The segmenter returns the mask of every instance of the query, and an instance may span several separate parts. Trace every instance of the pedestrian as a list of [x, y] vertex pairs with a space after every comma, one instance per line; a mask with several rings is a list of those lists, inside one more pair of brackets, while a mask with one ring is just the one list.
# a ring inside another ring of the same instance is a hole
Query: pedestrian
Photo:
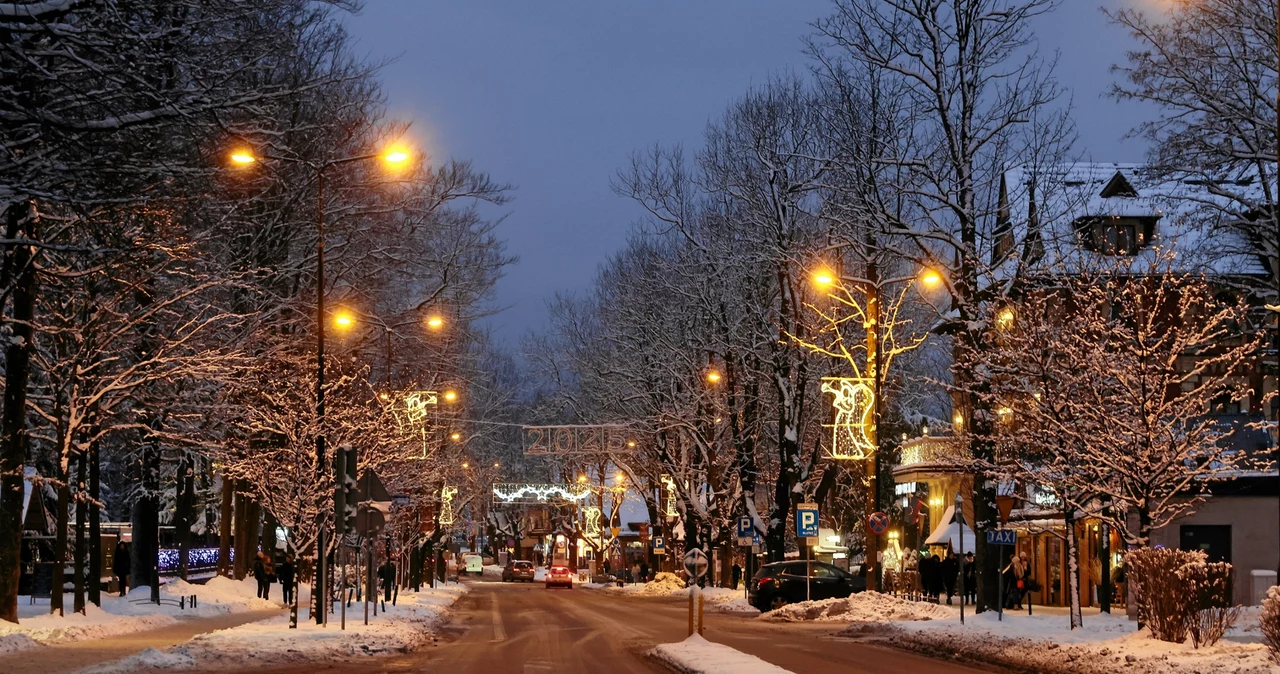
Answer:
[[294, 597], [295, 559], [293, 553], [287, 553], [284, 560], [276, 570], [277, 577], [282, 586], [283, 600], [286, 605], [292, 605]]
[[126, 596], [131, 572], [131, 565], [130, 550], [123, 540], [120, 540], [116, 547], [113, 559], [113, 572], [116, 577], [119, 588], [119, 596]]
[[739, 586], [742, 576], [743, 568], [735, 561], [732, 567], [732, 589], [736, 590]]
[[937, 602], [943, 591], [943, 572], [941, 558], [936, 554], [929, 556], [930, 576], [928, 590], [930, 600]]
[[976, 568], [973, 552], [966, 552], [965, 556], [963, 576], [963, 591], [964, 596], [963, 601], [969, 604], [976, 604]]
[[1025, 552], [1012, 559], [1004, 571], [1006, 587], [1005, 608], [1013, 608], [1022, 609], [1021, 604], [1027, 570]]
[[379, 569], [379, 576], [382, 582], [384, 597], [384, 609], [385, 603], [392, 600], [392, 592], [395, 586], [396, 580], [396, 567], [389, 558]]
[[937, 556], [931, 555], [924, 555], [920, 560], [920, 592], [924, 592], [924, 599], [934, 599], [933, 594], [933, 582], [938, 573], [938, 560]]
[[941, 562], [939, 566], [942, 586], [946, 593], [947, 597], [946, 604], [952, 605], [952, 597], [955, 592], [955, 588], [958, 576], [959, 566], [959, 562], [953, 551], [948, 550], [945, 557]]
[[268, 599], [270, 584], [268, 578], [266, 557], [263, 552], [258, 552], [253, 566], [253, 574], [257, 582], [257, 597], [263, 599]]
[[640, 566], [641, 578], [641, 582], [648, 582], [650, 569], [646, 561], [642, 561]]

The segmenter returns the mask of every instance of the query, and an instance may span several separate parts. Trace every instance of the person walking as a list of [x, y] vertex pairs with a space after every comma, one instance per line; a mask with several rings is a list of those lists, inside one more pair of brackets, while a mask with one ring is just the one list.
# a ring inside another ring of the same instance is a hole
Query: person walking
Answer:
[[946, 603], [951, 606], [959, 571], [959, 562], [953, 551], [949, 550], [939, 566], [942, 586], [945, 591], [947, 596]]
[[287, 553], [285, 558], [276, 571], [278, 579], [282, 586], [283, 600], [286, 605], [292, 605], [294, 597], [294, 588], [295, 568], [294, 557], [293, 553]]
[[392, 601], [392, 593], [396, 583], [396, 567], [389, 558], [379, 569], [379, 575], [382, 585], [384, 597], [384, 610], [386, 602]]
[[129, 580], [131, 573], [131, 565], [130, 550], [122, 539], [117, 544], [113, 558], [113, 572], [116, 577], [119, 588], [119, 596], [124, 597], [127, 593]]
[[732, 567], [732, 589], [738, 589], [742, 576], [743, 568], [735, 561]]
[[922, 590], [926, 599], [932, 599], [936, 598], [934, 594], [935, 579], [938, 574], [938, 559], [936, 556], [926, 555], [920, 560], [919, 567], [919, 572]]
[[1027, 570], [1025, 552], [1012, 559], [1004, 571], [1005, 575], [1006, 589], [1005, 608], [1010, 609], [1014, 608], [1021, 609], [1022, 598]]
[[253, 567], [253, 574], [257, 583], [257, 597], [263, 599], [268, 599], [269, 589], [269, 583], [267, 574], [266, 557], [263, 552], [258, 552], [255, 559]]
[[976, 568], [973, 552], [967, 552], [965, 555], [963, 577], [963, 596], [962, 601], [971, 605], [976, 605], [976, 596], [977, 592], [976, 583]]

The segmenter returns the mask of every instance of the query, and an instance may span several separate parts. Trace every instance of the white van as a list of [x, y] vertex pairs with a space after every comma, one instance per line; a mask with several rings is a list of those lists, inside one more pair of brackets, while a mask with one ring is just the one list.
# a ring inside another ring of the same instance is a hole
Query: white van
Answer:
[[483, 574], [483, 557], [477, 554], [468, 554], [463, 556], [463, 560], [465, 565], [465, 570], [464, 572], [469, 574], [473, 573], [478, 576]]

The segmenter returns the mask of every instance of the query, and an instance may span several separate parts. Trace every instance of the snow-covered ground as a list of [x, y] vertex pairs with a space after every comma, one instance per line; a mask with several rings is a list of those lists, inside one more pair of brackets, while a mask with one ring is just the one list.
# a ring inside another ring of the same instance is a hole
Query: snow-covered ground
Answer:
[[[12, 652], [41, 645], [102, 638], [163, 627], [174, 624], [183, 619], [282, 608], [282, 603], [256, 598], [256, 582], [251, 578], [239, 581], [218, 577], [203, 585], [194, 585], [177, 580], [162, 586], [160, 593], [163, 600], [176, 600], [180, 597], [195, 594], [198, 598], [198, 607], [181, 609], [175, 605], [149, 603], [150, 587], [135, 588], [125, 597], [103, 594], [101, 608], [89, 604], [84, 615], [71, 612], [72, 594], [65, 595], [66, 615], [61, 617], [50, 614], [48, 600], [43, 598], [33, 605], [25, 595], [18, 598], [19, 624], [0, 623], [0, 653]], [[281, 597], [279, 585], [273, 585], [273, 593], [277, 599]]]
[[789, 674], [788, 670], [783, 669], [756, 657], [721, 644], [711, 642], [696, 634], [689, 637], [684, 642], [661, 644], [649, 652], [652, 656], [665, 662], [677, 670], [686, 674]]
[[447, 617], [450, 606], [468, 589], [462, 584], [450, 584], [434, 588], [424, 588], [418, 593], [401, 593], [395, 606], [371, 618], [368, 626], [363, 624], [363, 603], [353, 602], [347, 612], [346, 630], [340, 629], [337, 615], [324, 628], [301, 618], [297, 629], [290, 629], [287, 614], [277, 618], [201, 635], [180, 646], [164, 651], [151, 649], [121, 661], [89, 670], [95, 674], [113, 674], [152, 669], [232, 669], [243, 664], [261, 665], [305, 661], [317, 662], [409, 651], [431, 638], [439, 624]]
[[[966, 614], [966, 624], [960, 625], [958, 608], [924, 604], [912, 617], [899, 614], [893, 603], [874, 599], [832, 618], [824, 618], [819, 608], [837, 606], [839, 601], [813, 602], [812, 613], [797, 605], [779, 611], [794, 608], [800, 616], [814, 615], [813, 620], [841, 620], [853, 623], [842, 632], [842, 636], [881, 641], [910, 651], [1008, 667], [1015, 670], [1054, 673], [1110, 674], [1118, 670], [1138, 674], [1183, 674], [1221, 672], [1236, 674], [1278, 674], [1280, 666], [1270, 661], [1259, 632], [1257, 607], [1244, 610], [1235, 628], [1218, 645], [1197, 650], [1190, 643], [1172, 644], [1156, 640], [1123, 615], [1085, 614], [1083, 629], [1070, 630], [1068, 617], [1061, 611], [1048, 609], [1029, 616], [1022, 612], [1006, 613], [1000, 622], [996, 613]], [[878, 607], [885, 609], [878, 619], [874, 610]], [[859, 597], [875, 597], [874, 592]]]

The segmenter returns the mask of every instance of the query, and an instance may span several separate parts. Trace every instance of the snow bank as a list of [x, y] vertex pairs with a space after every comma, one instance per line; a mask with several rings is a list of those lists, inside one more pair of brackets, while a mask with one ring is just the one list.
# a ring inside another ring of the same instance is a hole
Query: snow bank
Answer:
[[468, 589], [462, 584], [451, 584], [435, 588], [425, 588], [417, 593], [401, 593], [395, 606], [370, 617], [370, 625], [363, 625], [363, 603], [353, 602], [347, 611], [346, 631], [340, 629], [338, 616], [332, 616], [328, 627], [318, 626], [301, 614], [297, 629], [290, 629], [287, 614], [272, 619], [196, 636], [187, 643], [164, 652], [146, 652], [125, 660], [89, 670], [95, 674], [118, 674], [150, 669], [234, 669], [240, 666], [257, 666], [301, 661], [318, 662], [365, 656], [408, 652], [428, 639], [448, 614], [449, 608]]
[[628, 584], [619, 587], [615, 584], [583, 584], [587, 587], [623, 594], [641, 596], [669, 596], [673, 594], [681, 594], [687, 592], [685, 582], [677, 575], [665, 572], [659, 572], [652, 581], [646, 583]]
[[847, 598], [810, 601], [795, 603], [763, 614], [760, 619], [773, 622], [797, 622], [806, 621], [829, 622], [876, 622], [921, 621], [958, 618], [958, 609], [927, 602], [910, 601], [884, 594], [869, 591], [855, 594]]
[[[126, 597], [104, 594], [101, 608], [89, 604], [84, 615], [70, 612], [73, 597], [69, 594], [64, 596], [68, 612], [62, 617], [50, 614], [47, 601], [32, 605], [26, 596], [19, 598], [19, 624], [0, 623], [0, 653], [13, 652], [43, 644], [52, 644], [104, 638], [169, 626], [186, 619], [283, 608], [280, 602], [263, 600], [256, 597], [256, 583], [251, 577], [240, 582], [217, 576], [203, 585], [191, 584], [178, 580], [162, 585], [160, 592], [162, 600], [171, 601], [194, 594], [198, 597], [197, 606], [181, 608], [165, 603], [158, 605], [149, 602], [150, 588], [143, 586], [131, 590]], [[276, 597], [283, 597], [277, 583], [272, 587]]]
[[496, 565], [483, 565], [481, 577], [493, 580], [501, 580], [504, 568], [504, 567]]
[[1067, 616], [1059, 613], [1029, 616], [1022, 613], [1006, 613], [1001, 623], [994, 612], [968, 616], [962, 627], [957, 620], [853, 625], [841, 632], [842, 636], [876, 640], [917, 653], [1049, 674], [1114, 674], [1117, 670], [1135, 674], [1185, 674], [1226, 671], [1235, 674], [1275, 674], [1280, 668], [1271, 662], [1257, 632], [1256, 614], [1245, 611], [1237, 628], [1213, 648], [1194, 649], [1190, 643], [1173, 644], [1153, 639], [1124, 615], [1085, 614], [1082, 629], [1070, 630]]
[[724, 645], [707, 641], [701, 636], [696, 634], [689, 637], [683, 642], [659, 645], [650, 651], [651, 656], [663, 661], [677, 670], [686, 674], [790, 674], [788, 670], [783, 669], [749, 654], [737, 650]]

